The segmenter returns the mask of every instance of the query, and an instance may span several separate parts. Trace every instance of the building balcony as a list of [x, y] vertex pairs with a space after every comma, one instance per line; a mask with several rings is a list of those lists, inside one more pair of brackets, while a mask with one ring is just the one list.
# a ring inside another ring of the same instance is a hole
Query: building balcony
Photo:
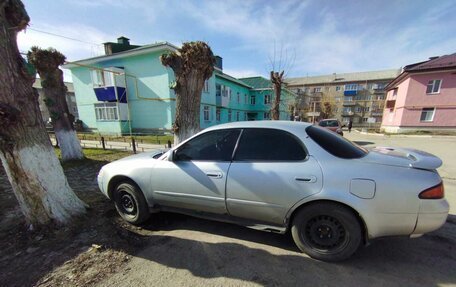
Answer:
[[383, 116], [383, 112], [373, 112], [370, 114], [374, 117]]
[[356, 104], [356, 102], [354, 101], [344, 101], [343, 104], [343, 106], [355, 106]]
[[342, 116], [353, 116], [354, 114], [354, 112], [350, 111], [343, 111], [342, 114]]
[[396, 100], [387, 100], [386, 103], [385, 108], [390, 109], [394, 109]]
[[94, 87], [94, 91], [98, 101], [105, 102], [118, 102], [125, 103], [127, 102], [126, 89], [125, 87], [112, 86], [108, 86], [106, 87], [97, 87], [99, 88]]
[[348, 90], [344, 91], [344, 96], [353, 96], [357, 95], [357, 92], [359, 91], [355, 90]]

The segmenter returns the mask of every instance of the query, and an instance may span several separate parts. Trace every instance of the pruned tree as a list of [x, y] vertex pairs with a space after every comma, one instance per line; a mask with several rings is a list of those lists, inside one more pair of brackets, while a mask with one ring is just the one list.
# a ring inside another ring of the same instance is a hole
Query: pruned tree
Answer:
[[271, 110], [271, 114], [272, 120], [279, 120], [280, 118], [280, 106], [282, 87], [284, 83], [284, 72], [283, 70], [279, 73], [280, 72], [271, 71], [270, 74], [270, 79], [272, 83], [272, 87], [274, 92], [275, 97], [274, 98]]
[[211, 77], [214, 70], [215, 58], [211, 49], [206, 43], [200, 41], [183, 43], [182, 47], [175, 52], [161, 55], [161, 61], [163, 65], [171, 68], [174, 72], [176, 81], [174, 88], [176, 95], [176, 114], [173, 126], [174, 134], [174, 144], [177, 144], [200, 131], [200, 112], [201, 94], [204, 87], [204, 82]]
[[320, 104], [321, 111], [320, 118], [322, 119], [331, 118], [333, 115], [333, 107], [335, 106], [334, 97], [330, 96], [332, 95], [323, 94], [321, 98], [321, 106]]
[[30, 19], [21, 0], [1, 0], [0, 5], [0, 110], [0, 158], [22, 212], [25, 216], [27, 222], [33, 226], [53, 223], [62, 224], [69, 222], [72, 217], [85, 212], [85, 205], [73, 192], [68, 183], [62, 168], [49, 139], [42, 120], [38, 102], [38, 93], [31, 87], [36, 76], [28, 73], [24, 59], [20, 56], [17, 45], [17, 33], [26, 28]]
[[81, 159], [84, 157], [81, 146], [73, 126], [74, 116], [69, 112], [68, 105], [66, 101], [66, 96], [67, 88], [64, 83], [63, 73], [59, 68], [60, 65], [64, 64], [66, 57], [58, 51], [52, 48], [45, 50], [33, 46], [27, 55], [28, 60], [36, 69], [41, 79], [41, 83], [44, 95], [43, 101], [48, 109], [51, 119], [52, 124], [58, 144], [61, 150], [61, 156], [64, 161], [77, 159]]

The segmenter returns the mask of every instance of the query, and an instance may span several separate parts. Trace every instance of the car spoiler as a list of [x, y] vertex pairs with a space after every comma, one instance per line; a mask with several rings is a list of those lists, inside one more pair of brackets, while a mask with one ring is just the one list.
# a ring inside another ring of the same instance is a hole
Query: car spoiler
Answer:
[[432, 154], [422, 151], [414, 149], [405, 148], [383, 147], [376, 147], [370, 150], [372, 151], [408, 160], [403, 163], [407, 163], [409, 167], [420, 169], [424, 169], [433, 170], [438, 168], [443, 164], [442, 160], [438, 157]]

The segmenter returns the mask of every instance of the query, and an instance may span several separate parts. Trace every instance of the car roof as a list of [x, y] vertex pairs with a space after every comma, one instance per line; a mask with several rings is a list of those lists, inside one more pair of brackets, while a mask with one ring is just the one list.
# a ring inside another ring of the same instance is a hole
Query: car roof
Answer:
[[205, 129], [206, 131], [211, 130], [219, 129], [238, 128], [270, 128], [288, 130], [290, 131], [295, 130], [302, 130], [313, 124], [305, 122], [285, 121], [281, 121], [263, 120], [261, 121], [244, 121], [227, 123], [214, 126]]

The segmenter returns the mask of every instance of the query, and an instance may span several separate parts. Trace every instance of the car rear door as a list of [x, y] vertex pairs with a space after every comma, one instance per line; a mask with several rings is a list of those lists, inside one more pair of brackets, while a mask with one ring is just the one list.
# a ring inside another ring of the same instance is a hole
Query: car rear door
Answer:
[[226, 196], [227, 208], [230, 215], [262, 222], [282, 225], [289, 209], [300, 200], [318, 192], [322, 189], [322, 174], [320, 166], [314, 158], [309, 156], [303, 143], [291, 133], [276, 129], [253, 128], [243, 130], [228, 175]]
[[198, 136], [179, 147], [174, 152], [173, 161], [169, 161], [165, 160], [155, 165], [152, 175], [151, 181], [154, 202], [166, 206], [205, 212], [222, 214], [226, 213], [225, 196], [225, 187], [228, 170], [229, 169], [234, 148], [240, 133], [240, 129], [223, 129], [221, 130], [209, 131]]

